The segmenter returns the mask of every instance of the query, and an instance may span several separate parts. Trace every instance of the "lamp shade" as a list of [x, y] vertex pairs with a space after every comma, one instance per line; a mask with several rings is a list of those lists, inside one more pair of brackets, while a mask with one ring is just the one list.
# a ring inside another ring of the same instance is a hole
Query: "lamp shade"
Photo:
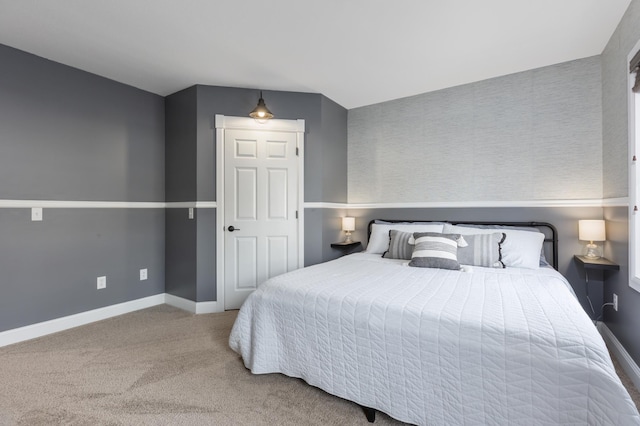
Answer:
[[343, 217], [342, 220], [342, 230], [345, 231], [354, 231], [355, 229], [355, 218], [353, 217]]
[[266, 120], [270, 119], [274, 117], [273, 113], [266, 107], [266, 104], [262, 96], [262, 92], [261, 90], [259, 100], [257, 106], [250, 112], [249, 116], [257, 120]]
[[588, 241], [606, 241], [605, 226], [605, 220], [579, 220], [579, 240]]

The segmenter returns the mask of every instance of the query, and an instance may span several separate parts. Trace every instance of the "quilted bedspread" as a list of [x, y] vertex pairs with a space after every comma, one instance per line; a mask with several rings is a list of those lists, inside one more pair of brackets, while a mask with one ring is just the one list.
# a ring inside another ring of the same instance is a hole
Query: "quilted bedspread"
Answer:
[[638, 411], [617, 376], [602, 338], [574, 296], [570, 286], [560, 274], [548, 267], [539, 270], [474, 268], [466, 271], [454, 271], [409, 267], [399, 262], [368, 254], [355, 254], [272, 278], [260, 286], [242, 306], [230, 335], [230, 347], [241, 355], [246, 367], [256, 374], [279, 373], [299, 378], [330, 393], [386, 413], [399, 420], [420, 425], [499, 424], [510, 425], [569, 424], [580, 425], [615, 425], [640, 424]]

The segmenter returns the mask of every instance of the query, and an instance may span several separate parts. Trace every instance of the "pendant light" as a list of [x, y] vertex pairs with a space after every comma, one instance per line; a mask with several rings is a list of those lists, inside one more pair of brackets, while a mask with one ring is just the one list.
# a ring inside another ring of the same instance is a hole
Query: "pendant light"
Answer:
[[274, 117], [274, 116], [271, 112], [267, 107], [262, 96], [262, 91], [260, 91], [260, 97], [257, 105], [249, 114], [249, 116], [255, 119], [260, 122], [267, 122], [265, 121]]

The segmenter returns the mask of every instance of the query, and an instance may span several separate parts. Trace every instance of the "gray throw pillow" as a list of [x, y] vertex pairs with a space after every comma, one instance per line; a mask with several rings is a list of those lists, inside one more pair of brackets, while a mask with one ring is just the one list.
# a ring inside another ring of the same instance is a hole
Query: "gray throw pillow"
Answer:
[[[497, 232], [502, 229], [507, 230], [520, 230], [532, 232], [542, 233], [541, 229], [534, 227], [517, 226], [503, 225], [489, 225], [475, 224], [461, 223], [455, 226], [458, 226], [467, 228], [488, 229], [495, 229]], [[540, 257], [539, 266], [543, 267], [547, 267], [551, 266], [545, 257], [544, 244], [541, 250]], [[447, 224], [448, 226], [452, 226], [451, 224]]]
[[414, 245], [410, 245], [408, 242], [414, 233], [395, 230], [389, 230], [389, 247], [382, 257], [392, 259], [402, 259], [409, 260], [414, 249]]
[[506, 234], [499, 232], [488, 234], [482, 234], [464, 235], [464, 238], [468, 245], [465, 247], [458, 247], [458, 262], [463, 265], [481, 266], [485, 267], [504, 268], [501, 258], [501, 245], [505, 238]]
[[460, 234], [421, 233], [414, 233], [415, 245], [409, 265], [414, 267], [433, 268], [460, 270], [460, 265], [457, 257], [458, 247], [458, 242], [460, 239]]

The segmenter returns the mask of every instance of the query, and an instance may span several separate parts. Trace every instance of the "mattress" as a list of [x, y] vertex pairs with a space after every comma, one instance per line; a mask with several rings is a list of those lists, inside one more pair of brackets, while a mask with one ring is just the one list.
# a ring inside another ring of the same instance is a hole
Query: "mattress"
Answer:
[[359, 253], [278, 276], [262, 284], [243, 304], [229, 338], [230, 347], [240, 354], [246, 367], [256, 374], [280, 373], [301, 379], [332, 394], [384, 412], [399, 420], [420, 425], [497, 424], [534, 424], [617, 425], [640, 424], [638, 411], [616, 374], [603, 340], [575, 297], [568, 282], [551, 267], [536, 270], [469, 267], [462, 271], [407, 267], [405, 261], [381, 259], [379, 255]]

